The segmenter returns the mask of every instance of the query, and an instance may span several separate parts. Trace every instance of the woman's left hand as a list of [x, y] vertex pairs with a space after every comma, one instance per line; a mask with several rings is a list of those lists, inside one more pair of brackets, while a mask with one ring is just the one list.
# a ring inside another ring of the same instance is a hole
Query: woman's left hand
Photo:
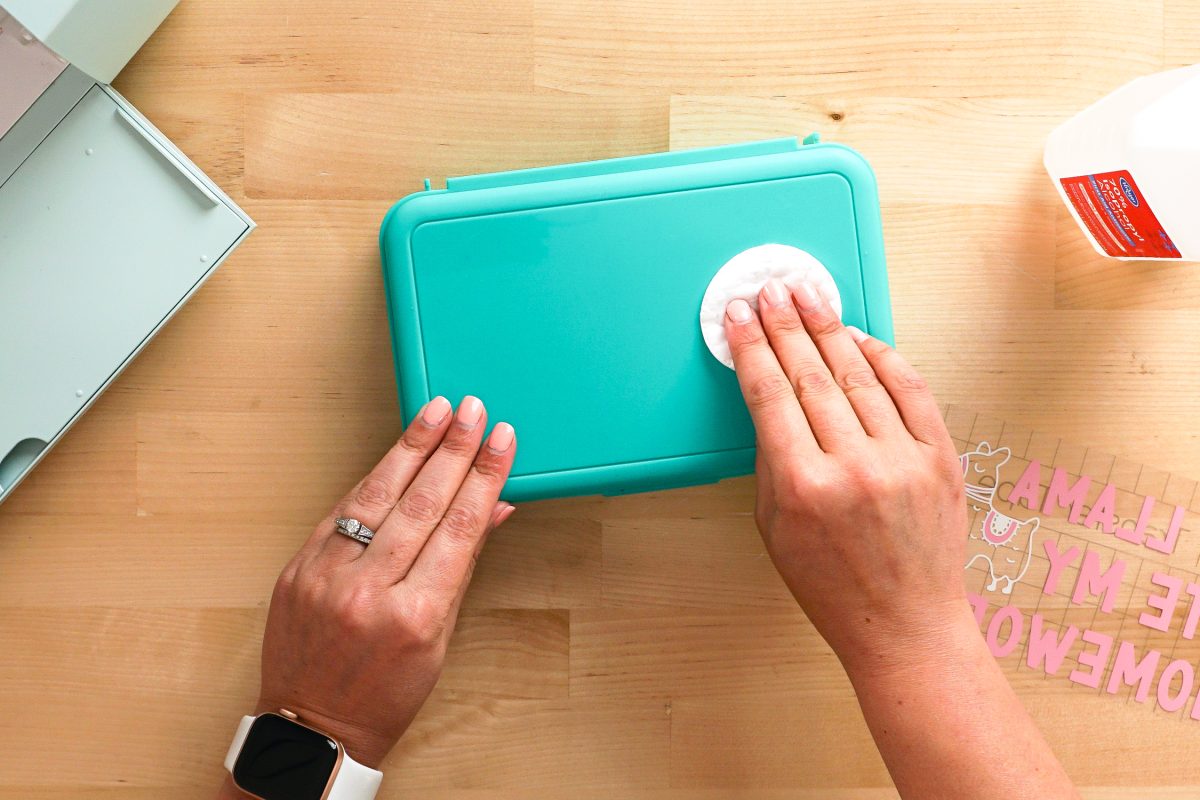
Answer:
[[[446, 398], [437, 397], [425, 407], [382, 461], [328, 515], [280, 575], [272, 598], [263, 646], [259, 712], [288, 708], [305, 722], [339, 739], [353, 759], [376, 768], [414, 718], [437, 681], [463, 596], [488, 533], [506, 519], [515, 508], [498, 500], [512, 465], [516, 447], [513, 427], [499, 422], [485, 443], [480, 443], [488, 420], [478, 398], [466, 397], [454, 415]], [[369, 547], [336, 532], [334, 520], [340, 517], [355, 518], [376, 533]]]

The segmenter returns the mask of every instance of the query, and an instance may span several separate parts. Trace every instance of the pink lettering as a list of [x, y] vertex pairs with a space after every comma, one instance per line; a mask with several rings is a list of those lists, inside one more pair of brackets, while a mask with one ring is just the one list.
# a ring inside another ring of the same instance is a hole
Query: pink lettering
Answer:
[[[999, 609], [993, 616], [988, 627], [986, 638], [989, 649], [994, 657], [999, 658], [1005, 657], [1012, 653], [1019, 642], [1023, 631], [1023, 615], [1016, 606], [1008, 605]], [[1009, 621], [1009, 634], [1004, 644], [999, 641], [1001, 631], [1005, 621]]]
[[1078, 629], [1073, 625], [1068, 627], [1060, 640], [1052, 629], [1043, 631], [1043, 618], [1041, 614], [1033, 614], [1026, 661], [1029, 667], [1035, 669], [1042, 668], [1046, 674], [1056, 675], [1066, 655], [1078, 634]]
[[1161, 654], [1156, 650], [1151, 650], [1139, 661], [1135, 662], [1135, 649], [1132, 643], [1123, 640], [1118, 649], [1106, 689], [1108, 693], [1115, 694], [1122, 683], [1131, 686], [1138, 684], [1133, 697], [1137, 702], [1142, 703], [1146, 700], [1155, 675]]
[[1110, 657], [1114, 637], [1096, 632], [1090, 629], [1084, 629], [1080, 638], [1086, 643], [1096, 645], [1098, 649], [1094, 652], [1089, 652], [1086, 648], [1080, 651], [1077, 657], [1077, 661], [1081, 667], [1086, 666], [1091, 668], [1086, 672], [1081, 669], [1073, 670], [1068, 677], [1072, 682], [1092, 688], [1099, 687], [1104, 668]]
[[1100, 556], [1094, 551], [1089, 551], [1084, 556], [1075, 585], [1072, 597], [1073, 603], [1080, 604], [1090, 596], [1102, 596], [1100, 608], [1105, 614], [1111, 612], [1125, 572], [1126, 562], [1122, 559], [1114, 558], [1108, 570], [1100, 573]]
[[1152, 583], [1167, 590], [1165, 595], [1150, 594], [1147, 599], [1147, 605], [1160, 611], [1159, 615], [1153, 615], [1148, 612], [1142, 612], [1139, 617], [1139, 623], [1147, 627], [1164, 632], [1169, 630], [1174, 612], [1178, 602], [1183, 583], [1182, 579], [1159, 572], [1154, 572], [1150, 579]]
[[1048, 514], [1054, 513], [1057, 507], [1065, 508], [1069, 505], [1071, 509], [1068, 515], [1068, 521], [1072, 523], [1078, 523], [1092, 480], [1089, 476], [1083, 475], [1072, 485], [1068, 487], [1069, 474], [1061, 468], [1054, 468], [1041, 513]]
[[1039, 505], [1040, 485], [1040, 474], [1041, 466], [1038, 460], [1032, 460], [1024, 472], [1014, 485], [1008, 496], [1009, 503], [1016, 505], [1022, 501], [1029, 510], [1037, 510]]
[[1197, 603], [1197, 599], [1200, 598], [1200, 585], [1193, 583], [1187, 583], [1186, 590], [1191, 598], [1189, 610], [1182, 632], [1182, 637], [1188, 639], [1194, 638], [1197, 626], [1200, 622], [1200, 603]]
[[1073, 562], [1079, 553], [1079, 549], [1073, 546], [1063, 552], [1059, 551], [1055, 542], [1050, 539], [1045, 539], [1042, 544], [1049, 561], [1049, 567], [1043, 590], [1045, 595], [1053, 595], [1057, 588], [1063, 570]]
[[1145, 540], [1145, 530], [1155, 503], [1154, 497], [1146, 496], [1133, 531], [1123, 526], [1117, 528], [1115, 534], [1118, 538], [1140, 546]]
[[1115, 522], [1116, 486], [1110, 483], [1105, 486], [1085, 518], [1084, 525], [1089, 528], [1096, 529], [1098, 523], [1103, 531], [1110, 534], [1114, 532]]
[[[1169, 663], [1164, 669], [1158, 683], [1157, 698], [1159, 706], [1165, 711], [1174, 712], [1183, 708], [1191, 692], [1194, 680], [1194, 672], [1190, 663], [1184, 660], [1176, 660]], [[1181, 677], [1179, 691], [1172, 696], [1172, 685], [1177, 674]]]
[[[1182, 525], [1185, 509], [1181, 506], [1176, 506], [1171, 518], [1165, 538], [1161, 540], [1148, 536], [1145, 542], [1146, 547], [1168, 555], [1174, 551]], [[1142, 524], [1141, 518], [1138, 524]]]

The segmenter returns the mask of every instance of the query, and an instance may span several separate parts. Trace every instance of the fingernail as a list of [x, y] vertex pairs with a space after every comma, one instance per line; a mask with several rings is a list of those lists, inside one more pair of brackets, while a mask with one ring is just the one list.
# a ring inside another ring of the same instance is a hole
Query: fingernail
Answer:
[[854, 326], [847, 325], [846, 328], [855, 342], [862, 342], [869, 338], [869, 335], [860, 329]]
[[796, 288], [795, 293], [798, 303], [802, 309], [811, 311], [819, 308], [823, 301], [816, 287], [808, 281], [804, 281]]
[[460, 404], [457, 416], [459, 423], [467, 427], [472, 427], [478, 424], [483, 414], [483, 404], [479, 399], [473, 396], [466, 396]]
[[509, 424], [505, 422], [499, 422], [493, 429], [487, 441], [487, 446], [493, 451], [497, 453], [504, 453], [510, 448], [513, 442], [515, 434], [513, 427]]
[[745, 324], [750, 322], [753, 318], [753, 312], [748, 303], [744, 300], [739, 298], [730, 302], [727, 307], [727, 314], [732, 321], [736, 324]]
[[445, 397], [441, 396], [437, 396], [430, 401], [426, 406], [421, 415], [422, 421], [427, 425], [435, 427], [441, 424], [451, 410], [451, 405]]
[[789, 302], [788, 291], [785, 285], [777, 278], [772, 278], [763, 286], [763, 293], [768, 303], [773, 306], [784, 306]]
[[516, 506], [509, 505], [499, 513], [496, 519], [495, 528], [502, 524], [516, 511]]

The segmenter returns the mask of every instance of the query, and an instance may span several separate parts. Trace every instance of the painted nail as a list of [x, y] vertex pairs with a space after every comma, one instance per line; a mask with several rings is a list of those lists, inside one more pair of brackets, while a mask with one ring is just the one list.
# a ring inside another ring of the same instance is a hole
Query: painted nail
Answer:
[[497, 527], [502, 524], [516, 511], [516, 506], [509, 505], [499, 513], [496, 519], [495, 526], [493, 527]]
[[846, 328], [855, 342], [862, 342], [869, 338], [869, 335], [860, 329], [854, 326], [847, 325]]
[[437, 396], [430, 401], [426, 406], [421, 415], [422, 421], [427, 425], [434, 427], [439, 425], [444, 421], [451, 410], [451, 405], [445, 397], [441, 396]]
[[515, 437], [515, 433], [513, 427], [509, 424], [505, 422], [499, 422], [493, 429], [487, 441], [488, 448], [497, 453], [505, 453], [511, 446]]
[[810, 311], [817, 310], [823, 302], [822, 298], [817, 289], [812, 283], [804, 280], [795, 291], [796, 298], [801, 308]]
[[745, 324], [750, 322], [753, 318], [753, 311], [749, 305], [745, 300], [739, 298], [730, 302], [727, 307], [727, 314], [732, 321], [736, 324]]
[[777, 307], [786, 305], [789, 301], [788, 291], [783, 282], [776, 278], [772, 278], [764, 285], [763, 290], [764, 297], [770, 305]]
[[467, 396], [461, 402], [458, 410], [457, 419], [459, 423], [469, 428], [479, 423], [483, 414], [483, 404], [479, 399], [473, 396]]

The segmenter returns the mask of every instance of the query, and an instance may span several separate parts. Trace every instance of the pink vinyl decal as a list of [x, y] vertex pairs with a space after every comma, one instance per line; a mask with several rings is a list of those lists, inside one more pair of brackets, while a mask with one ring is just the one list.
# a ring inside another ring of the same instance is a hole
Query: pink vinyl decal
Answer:
[[1016, 520], [1000, 514], [993, 509], [987, 513], [982, 526], [982, 533], [985, 540], [994, 545], [1003, 545], [1012, 538], [1018, 528], [1018, 524]]
[[969, 570], [978, 560], [987, 564], [989, 580], [986, 589], [991, 592], [999, 588], [1002, 594], [1011, 595], [1015, 584], [1023, 578], [1029, 567], [1032, 559], [1035, 534], [1040, 526], [1040, 519], [1018, 520], [996, 509], [994, 505], [996, 490], [999, 485], [1001, 467], [1008, 462], [1011, 454], [1008, 448], [992, 448], [988, 442], [982, 442], [973, 450], [960, 456], [960, 464], [963, 470], [966, 495], [973, 509], [984, 514], [979, 526], [971, 531], [970, 537], [978, 539], [990, 547], [987, 553], [976, 553], [969, 558], [964, 568]]

